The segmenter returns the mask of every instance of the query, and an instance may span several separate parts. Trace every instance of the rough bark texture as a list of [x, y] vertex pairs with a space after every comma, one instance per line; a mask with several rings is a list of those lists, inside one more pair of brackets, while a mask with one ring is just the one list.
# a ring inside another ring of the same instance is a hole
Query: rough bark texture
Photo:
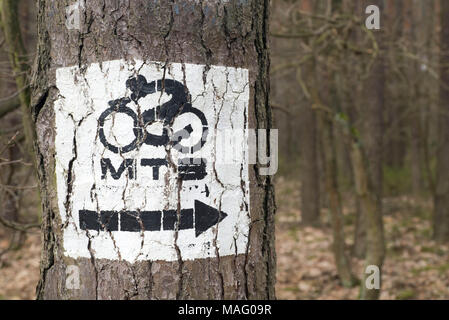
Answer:
[[[55, 138], [53, 103], [58, 94], [55, 84], [55, 70], [60, 67], [76, 65], [80, 66], [108, 60], [137, 58], [142, 60], [244, 67], [249, 69], [250, 83], [249, 128], [268, 128], [272, 125], [268, 99], [268, 78], [269, 62], [267, 42], [268, 0], [228, 1], [209, 0], [197, 1], [160, 1], [154, 0], [118, 1], [86, 0], [82, 16], [81, 30], [68, 30], [65, 26], [65, 9], [72, 1], [58, 1], [40, 0], [38, 19], [38, 52], [33, 79], [32, 112], [38, 137], [35, 146], [37, 157], [43, 212], [41, 273], [37, 293], [39, 299], [268, 299], [274, 298], [275, 265], [274, 242], [274, 194], [270, 178], [258, 174], [257, 166], [250, 166], [250, 181], [251, 221], [247, 254], [199, 260], [170, 262], [160, 261], [149, 261], [132, 264], [128, 262], [81, 258], [74, 260], [63, 255], [61, 226], [58, 212], [55, 173], [54, 142]], [[68, 290], [65, 286], [67, 265], [75, 265], [80, 268], [81, 290]]]
[[439, 121], [439, 135], [437, 159], [437, 174], [435, 196], [434, 203], [435, 207], [434, 218], [434, 236], [437, 241], [444, 242], [449, 242], [449, 113], [447, 101], [449, 101], [449, 70], [448, 66], [449, 58], [449, 21], [447, 17], [449, 13], [449, 3], [446, 1], [441, 1], [441, 56], [440, 60], [441, 70], [440, 106]]

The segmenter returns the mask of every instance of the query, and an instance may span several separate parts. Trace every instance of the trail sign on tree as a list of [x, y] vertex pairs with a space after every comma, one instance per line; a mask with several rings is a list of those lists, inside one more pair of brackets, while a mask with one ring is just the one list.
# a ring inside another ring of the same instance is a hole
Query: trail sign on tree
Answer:
[[[73, 258], [83, 257], [89, 258], [94, 251], [97, 258], [122, 259], [131, 262], [153, 260], [172, 261], [241, 254], [246, 252], [250, 205], [249, 200], [248, 159], [245, 137], [249, 99], [248, 70], [230, 67], [210, 66], [206, 73], [204, 65], [116, 60], [92, 64], [82, 71], [78, 66], [56, 69], [56, 86], [59, 91], [59, 99], [55, 101], [55, 152], [59, 210], [64, 226], [64, 254]], [[233, 153], [232, 163], [218, 157], [226, 152]], [[224, 135], [229, 133], [242, 139], [227, 139]]]
[[[269, 61], [267, 47], [268, 1], [251, 0], [163, 1], [154, 0], [118, 1], [39, 1], [38, 22], [39, 36], [37, 57], [32, 84], [32, 115], [35, 122], [37, 140], [35, 145], [43, 212], [43, 249], [38, 297], [44, 299], [274, 299], [274, 197], [270, 176], [261, 175], [262, 168], [249, 162], [248, 132], [269, 136], [271, 116], [268, 100], [268, 79]], [[258, 145], [258, 154], [266, 155], [268, 146]]]

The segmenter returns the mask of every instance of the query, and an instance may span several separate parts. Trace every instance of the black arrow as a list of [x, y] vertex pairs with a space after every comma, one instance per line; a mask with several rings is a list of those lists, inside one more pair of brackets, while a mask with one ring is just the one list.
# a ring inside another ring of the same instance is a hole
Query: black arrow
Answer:
[[149, 211], [103, 211], [79, 210], [79, 222], [82, 230], [94, 230], [119, 231], [119, 220], [120, 222], [120, 231], [135, 232], [140, 232], [142, 229], [146, 231], [179, 230], [195, 229], [195, 235], [198, 236], [227, 217], [227, 214], [203, 203], [195, 199], [194, 209], [181, 209], [179, 219], [178, 218], [177, 210]]
[[217, 224], [227, 217], [227, 214], [214, 208], [203, 203], [195, 199], [195, 229], [196, 237], [207, 230], [211, 227]]

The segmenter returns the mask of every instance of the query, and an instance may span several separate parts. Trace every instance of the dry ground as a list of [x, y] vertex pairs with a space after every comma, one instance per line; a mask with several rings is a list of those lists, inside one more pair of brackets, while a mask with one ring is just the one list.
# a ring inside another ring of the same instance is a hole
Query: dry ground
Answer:
[[[384, 200], [384, 218], [387, 248], [387, 256], [383, 271], [381, 299], [449, 299], [449, 248], [434, 243], [431, 239], [431, 206], [429, 201], [415, 201], [404, 197]], [[322, 220], [326, 222], [322, 228], [300, 228], [300, 186], [297, 182], [287, 181], [281, 177], [276, 182], [276, 190], [278, 210], [276, 220], [276, 245], [278, 270], [276, 291], [278, 299], [358, 299], [359, 288], [345, 288], [341, 286], [338, 279], [331, 249], [332, 234], [328, 219], [329, 213], [324, 209]], [[352, 244], [354, 217], [351, 207], [350, 201], [345, 201], [345, 228], [348, 247]], [[352, 259], [353, 272], [361, 279], [363, 268], [363, 261]]]
[[[387, 257], [383, 274], [383, 286], [382, 299], [449, 299], [449, 248], [437, 245], [431, 239], [430, 213], [432, 209], [427, 201], [415, 201], [405, 198], [385, 199], [385, 222], [387, 245]], [[276, 217], [276, 243], [278, 264], [277, 268], [278, 272], [276, 290], [278, 299], [358, 299], [358, 287], [348, 289], [341, 286], [337, 276], [331, 251], [331, 231], [328, 220], [328, 212], [323, 210], [323, 228], [304, 228], [300, 226], [300, 213], [299, 209], [300, 187], [297, 182], [287, 181], [280, 177], [276, 181], [278, 210]], [[24, 244], [20, 249], [8, 252], [0, 257], [0, 299], [34, 299], [39, 267], [40, 235], [35, 231], [28, 234]], [[352, 206], [348, 200], [345, 204], [345, 214], [347, 242], [350, 248], [353, 231], [354, 214], [350, 211]], [[356, 276], [361, 277], [363, 262], [353, 258], [353, 266]], [[0, 252], [9, 245], [9, 239], [0, 233]]]
[[[35, 299], [35, 290], [39, 276], [40, 241], [40, 236], [39, 231], [28, 232], [26, 240], [20, 249], [9, 251], [0, 257], [0, 299]], [[0, 251], [4, 250], [9, 244], [9, 238], [4, 237], [0, 237]]]

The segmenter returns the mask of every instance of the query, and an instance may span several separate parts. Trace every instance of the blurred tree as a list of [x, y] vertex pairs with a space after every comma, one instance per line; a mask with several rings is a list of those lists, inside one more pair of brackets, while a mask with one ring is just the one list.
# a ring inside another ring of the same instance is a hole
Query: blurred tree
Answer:
[[31, 117], [30, 106], [30, 90], [28, 78], [30, 68], [27, 59], [27, 53], [23, 41], [18, 14], [18, 9], [19, 1], [15, 0], [0, 0], [0, 10], [1, 26], [8, 49], [9, 57], [16, 83], [20, 105], [22, 110], [23, 124], [27, 147], [29, 152], [31, 153], [32, 144], [34, 140], [33, 122]]
[[[381, 21], [381, 29], [371, 31], [374, 39], [374, 47], [377, 52], [373, 59], [372, 64], [364, 84], [364, 94], [362, 120], [364, 125], [360, 141], [353, 142], [352, 157], [357, 193], [360, 200], [361, 212], [365, 217], [366, 239], [366, 251], [365, 266], [376, 265], [381, 271], [385, 254], [385, 247], [382, 215], [383, 161], [383, 143], [384, 125], [383, 120], [384, 98], [385, 71], [383, 54], [385, 49], [383, 42], [383, 27]], [[361, 299], [378, 299], [381, 290], [375, 289], [368, 289], [365, 284], [368, 274], [364, 272], [364, 277], [361, 284]], [[382, 18], [385, 6], [384, 0], [362, 1], [362, 11], [369, 5], [373, 4], [379, 7]]]
[[[307, 226], [320, 226], [320, 170], [318, 154], [318, 138], [316, 112], [310, 106], [311, 101], [301, 104], [301, 116], [300, 137], [299, 137], [301, 148], [300, 174], [301, 184], [301, 222]], [[321, 14], [325, 11], [328, 0], [308, 1], [303, 0], [300, 7], [306, 11], [311, 8], [309, 12], [313, 14]], [[302, 71], [309, 80], [315, 72], [313, 60], [302, 67]], [[318, 27], [317, 23], [312, 19], [308, 18], [307, 22], [311, 30]], [[296, 33], [301, 32], [301, 25], [295, 27], [289, 32]], [[313, 41], [312, 37], [309, 41]]]
[[[30, 12], [34, 10], [26, 3], [19, 1], [0, 0], [0, 25], [2, 32], [4, 49], [2, 56], [6, 55], [9, 65], [1, 71], [7, 70], [8, 74], [1, 77], [1, 90], [7, 97], [2, 99], [0, 106], [0, 118], [5, 125], [1, 127], [6, 132], [10, 131], [13, 135], [1, 152], [1, 196], [1, 205], [0, 222], [13, 231], [13, 237], [9, 247], [14, 247], [21, 244], [24, 239], [24, 231], [30, 228], [39, 227], [38, 223], [26, 224], [19, 223], [19, 216], [24, 190], [22, 190], [24, 179], [20, 177], [25, 169], [23, 164], [31, 155], [31, 146], [33, 142], [33, 126], [29, 106], [30, 102], [29, 73], [29, 58], [22, 33], [21, 20], [27, 24]], [[19, 16], [19, 7], [22, 3], [24, 9]], [[18, 113], [12, 112], [20, 107], [21, 118]], [[3, 152], [7, 152], [7, 158], [3, 157]], [[21, 144], [25, 140], [25, 149]], [[34, 41], [27, 42], [32, 46]], [[28, 216], [35, 214], [33, 210]], [[18, 242], [14, 244], [17, 237]], [[26, 179], [31, 175], [27, 174]]]
[[434, 237], [438, 242], [449, 242], [449, 18], [449, 1], [440, 1], [441, 11], [440, 55], [440, 94], [439, 127], [437, 161], [437, 173], [434, 203], [435, 208], [433, 221]]

